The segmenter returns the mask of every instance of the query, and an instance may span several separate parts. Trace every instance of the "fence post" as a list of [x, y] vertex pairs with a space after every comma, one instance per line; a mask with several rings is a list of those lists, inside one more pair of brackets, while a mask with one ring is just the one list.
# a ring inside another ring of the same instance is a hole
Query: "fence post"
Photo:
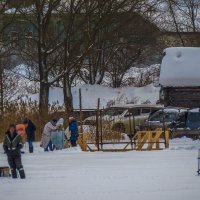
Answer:
[[162, 109], [163, 115], [163, 129], [165, 142], [165, 149], [167, 145], [166, 131], [165, 122], [165, 115], [164, 108]]
[[[133, 135], [134, 141], [132, 141], [134, 144], [134, 149], [136, 145], [136, 141], [135, 137], [137, 130], [136, 132], [135, 122], [135, 118], [133, 113]], [[133, 147], [133, 144], [132, 145]]]
[[102, 125], [103, 127], [102, 120], [102, 110], [100, 110], [100, 132], [101, 136], [100, 134], [101, 144], [101, 151], [103, 148], [103, 129]]
[[100, 150], [99, 145], [99, 115], [100, 103], [100, 99], [99, 97], [97, 101], [97, 105], [96, 120], [96, 142], [98, 150], [99, 151]]
[[165, 148], [169, 148], [169, 131], [165, 131]]
[[83, 132], [83, 119], [82, 106], [82, 97], [81, 88], [79, 88], [79, 101], [80, 115], [80, 130], [82, 134]]
[[129, 136], [131, 144], [131, 148], [133, 149], [133, 145], [132, 141], [133, 137], [132, 126], [131, 120], [130, 109], [128, 114], [129, 116], [129, 126], [130, 130], [129, 133], [130, 135]]

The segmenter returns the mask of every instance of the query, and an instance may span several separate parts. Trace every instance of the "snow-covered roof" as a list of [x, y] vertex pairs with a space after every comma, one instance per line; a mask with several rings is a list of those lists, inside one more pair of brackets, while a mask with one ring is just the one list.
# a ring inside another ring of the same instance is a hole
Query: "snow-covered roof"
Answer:
[[160, 85], [161, 85], [165, 87], [191, 87], [200, 86], [200, 48], [190, 47], [172, 47], [174, 48], [169, 48], [165, 49], [164, 54], [163, 60], [162, 60], [160, 76], [159, 81]]

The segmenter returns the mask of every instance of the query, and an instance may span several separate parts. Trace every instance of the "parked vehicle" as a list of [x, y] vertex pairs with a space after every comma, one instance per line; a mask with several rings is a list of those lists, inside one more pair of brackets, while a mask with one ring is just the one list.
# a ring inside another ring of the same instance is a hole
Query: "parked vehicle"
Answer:
[[[116, 131], [119, 131], [124, 133], [131, 134], [133, 131], [135, 127], [139, 126], [145, 122], [148, 118], [150, 113], [154, 112], [162, 108], [162, 106], [160, 105], [137, 104], [126, 104], [124, 105], [116, 105], [109, 108], [104, 111], [103, 114], [102, 120], [105, 122], [110, 122], [112, 125], [112, 129]], [[91, 116], [93, 117], [86, 118], [84, 121], [84, 125], [95, 125], [96, 123], [96, 116]]]
[[200, 109], [198, 108], [194, 109], [187, 110], [189, 111], [181, 118], [174, 122], [173, 126], [171, 128], [173, 137], [180, 137], [184, 136], [195, 139], [200, 139]]
[[149, 116], [149, 117], [145, 124], [142, 128], [151, 129], [149, 130], [154, 130], [157, 128], [163, 128], [163, 126], [164, 126], [170, 130], [172, 137], [180, 137], [184, 136], [189, 137], [195, 139], [199, 139], [200, 137], [200, 110], [199, 108], [193, 109], [187, 110], [189, 109], [168, 108], [164, 108], [166, 109], [160, 110], [158, 111]]
[[200, 130], [200, 109], [198, 108], [194, 109], [189, 110], [186, 116], [186, 128], [192, 130], [196, 130], [194, 129]]
[[[181, 108], [168, 107], [168, 108], [161, 109], [156, 112], [150, 114], [148, 119], [144, 124], [144, 125], [139, 128], [144, 129], [144, 127], [147, 129], [153, 130], [157, 128], [163, 128], [163, 126], [168, 127], [172, 127], [176, 121], [180, 121], [180, 123], [184, 123], [185, 125], [185, 113], [187, 113], [187, 109]], [[178, 124], [177, 125], [178, 127]]]

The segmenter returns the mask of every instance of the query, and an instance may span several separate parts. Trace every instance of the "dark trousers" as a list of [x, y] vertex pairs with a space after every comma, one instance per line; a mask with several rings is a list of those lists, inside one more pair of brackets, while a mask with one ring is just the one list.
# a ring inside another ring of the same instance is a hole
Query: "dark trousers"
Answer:
[[25, 179], [25, 174], [22, 163], [21, 158], [21, 156], [10, 156], [9, 154], [8, 158], [8, 162], [11, 170], [12, 178], [17, 178], [17, 170], [19, 171], [20, 177], [21, 179]]
[[53, 151], [53, 148], [52, 141], [50, 140], [48, 145], [47, 146], [44, 150], [45, 151], [50, 151], [48, 150]]
[[8, 156], [8, 162], [11, 169], [19, 169], [23, 168], [22, 161], [21, 160], [21, 156]]
[[70, 141], [72, 147], [76, 147], [77, 146], [77, 142], [73, 140]]
[[33, 141], [29, 139], [28, 142], [29, 148], [29, 152], [32, 153], [33, 153]]

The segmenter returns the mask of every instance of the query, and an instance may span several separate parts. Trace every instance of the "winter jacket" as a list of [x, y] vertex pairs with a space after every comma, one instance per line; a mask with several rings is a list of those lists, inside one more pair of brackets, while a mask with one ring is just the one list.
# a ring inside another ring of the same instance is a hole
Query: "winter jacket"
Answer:
[[9, 131], [8, 132], [7, 131], [4, 139], [3, 146], [3, 147], [6, 154], [11, 157], [14, 156], [14, 157], [19, 156], [20, 158], [21, 154], [20, 150], [23, 146], [23, 143], [22, 138], [19, 134], [18, 135], [16, 131], [13, 135], [12, 137]]
[[43, 131], [41, 143], [41, 147], [46, 148], [48, 145], [51, 139], [51, 132], [56, 130], [57, 128], [52, 122], [48, 122], [45, 126]]
[[27, 125], [26, 132], [28, 141], [34, 141], [35, 139], [35, 135], [36, 127], [30, 119], [28, 122], [28, 127]]
[[24, 124], [20, 124], [16, 125], [16, 130], [17, 132], [22, 138], [23, 143], [26, 143], [27, 140], [26, 129]]
[[70, 138], [71, 141], [77, 141], [79, 136], [78, 132], [78, 128], [77, 121], [76, 120], [72, 120], [69, 124]]

